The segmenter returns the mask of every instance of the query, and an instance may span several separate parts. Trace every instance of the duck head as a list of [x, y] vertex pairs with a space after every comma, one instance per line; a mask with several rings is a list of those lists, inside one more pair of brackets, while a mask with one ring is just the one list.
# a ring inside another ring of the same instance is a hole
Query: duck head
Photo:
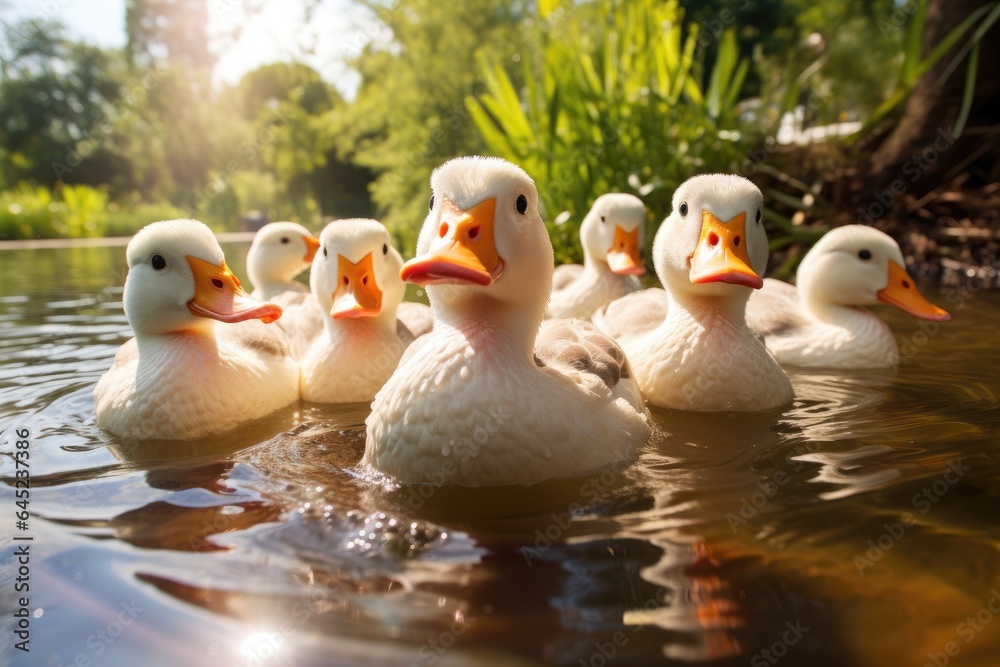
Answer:
[[721, 174], [696, 176], [684, 182], [674, 194], [671, 213], [658, 230], [654, 243], [653, 254], [657, 273], [666, 288], [676, 295], [736, 297], [744, 301], [749, 298], [750, 290], [762, 288], [768, 253], [766, 234], [761, 223], [763, 196], [754, 184], [741, 176]]
[[946, 321], [951, 318], [947, 312], [926, 300], [916, 287], [916, 281], [908, 274], [900, 248], [890, 236], [874, 228], [862, 225], [848, 225], [833, 229], [821, 238], [802, 260], [797, 275], [797, 284], [805, 307], [815, 312], [827, 304], [847, 307], [873, 305], [880, 303], [892, 305], [920, 318], [936, 321]]
[[310, 285], [322, 308], [334, 320], [378, 317], [383, 316], [395, 327], [395, 312], [404, 295], [405, 285], [398, 275], [404, 261], [393, 246], [388, 231], [380, 222], [369, 219], [345, 219], [329, 223], [320, 236], [320, 249], [313, 263], [310, 278]]
[[291, 281], [311, 264], [319, 247], [319, 242], [304, 226], [291, 222], [274, 222], [263, 226], [255, 235], [247, 257], [247, 272], [251, 283], [257, 287], [270, 283], [286, 283]]
[[128, 275], [126, 279], [123, 299], [125, 314], [135, 334], [160, 334], [208, 329], [217, 321], [231, 323], [254, 319], [270, 323], [279, 318], [282, 312], [280, 307], [250, 298], [242, 288], [238, 279], [227, 267], [223, 253], [214, 235], [206, 225], [194, 220], [172, 220], [153, 223], [143, 228], [130, 242], [127, 248]]
[[517, 166], [499, 158], [465, 157], [451, 160], [434, 171], [431, 178], [430, 209], [420, 233], [416, 257], [403, 266], [401, 278], [426, 287], [436, 317], [469, 308], [484, 312], [483, 306], [512, 306], [540, 321], [551, 291], [553, 267], [553, 249], [539, 212], [537, 190], [531, 178]]
[[633, 195], [622, 193], [609, 193], [598, 197], [581, 224], [580, 231], [581, 242], [585, 253], [590, 259], [605, 262], [614, 273], [626, 275], [642, 275], [646, 272], [642, 259], [642, 249], [644, 242], [646, 209], [642, 201]]

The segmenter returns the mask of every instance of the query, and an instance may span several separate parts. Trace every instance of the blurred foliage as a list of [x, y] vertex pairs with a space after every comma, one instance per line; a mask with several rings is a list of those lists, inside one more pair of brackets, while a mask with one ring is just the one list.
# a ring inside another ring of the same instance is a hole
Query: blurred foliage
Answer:
[[523, 24], [527, 3], [520, 0], [471, 0], [460, 3], [444, 3], [433, 0], [365, 1], [391, 35], [391, 40], [375, 40], [359, 52], [352, 62], [363, 78], [355, 100], [338, 115], [334, 129], [340, 157], [369, 169], [377, 175], [370, 191], [384, 223], [392, 229], [402, 254], [409, 256], [414, 251], [417, 232], [426, 214], [430, 171], [451, 157], [483, 152], [487, 147], [468, 116], [463, 99], [477, 91], [478, 72], [473, 63], [477, 55], [513, 68], [525, 47]]
[[[208, 19], [215, 0], [126, 0], [127, 47], [112, 51], [68, 40], [60, 24], [29, 18], [0, 28], [0, 237], [126, 234], [155, 219], [193, 215], [220, 230], [234, 229], [249, 211], [274, 219], [295, 219], [315, 229], [331, 217], [374, 216], [387, 222], [404, 254], [411, 254], [426, 211], [429, 173], [453, 156], [490, 152], [520, 163], [538, 183], [559, 260], [579, 259], [576, 228], [595, 197], [609, 189], [635, 193], [647, 203], [652, 226], [665, 216], [673, 190], [683, 179], [702, 171], [776, 170], [768, 161], [781, 120], [799, 129], [848, 120], [863, 122], [863, 136], [894, 118], [919, 79], [960, 39], [968, 47], [966, 82], [975, 82], [979, 41], [1000, 17], [1000, 3], [986, 3], [932, 53], [922, 53], [926, 3], [891, 0], [476, 0], [456, 4], [425, 0], [353, 0], [373, 15], [342, 53], [362, 78], [354, 100], [346, 100], [317, 71], [302, 63], [271, 63], [247, 74], [234, 86], [212, 84], [215, 61]], [[812, 212], [824, 202], [815, 185], [778, 173], [787, 190], [765, 194], [788, 210]], [[815, 233], [769, 210], [775, 248]], [[246, 0], [239, 9], [249, 17], [264, 0]], [[305, 0], [305, 22], [322, 0]], [[967, 87], [962, 107], [967, 110], [973, 92]]]
[[466, 102], [491, 151], [521, 165], [535, 180], [547, 211], [558, 262], [580, 259], [578, 227], [596, 196], [613, 191], [632, 193], [645, 200], [653, 228], [667, 214], [674, 189], [684, 180], [698, 171], [734, 171], [742, 154], [737, 127], [737, 105], [750, 62], [740, 57], [734, 32], [726, 29], [720, 36], [715, 64], [706, 77], [701, 77], [694, 66], [699, 32], [698, 25], [683, 26], [683, 13], [677, 3], [652, 0], [605, 0], [577, 5], [561, 17], [560, 37], [547, 37], [538, 56], [524, 59], [525, 87], [520, 95], [503, 69], [479, 59], [489, 92]]
[[83, 185], [63, 185], [54, 192], [43, 186], [33, 187], [23, 182], [14, 188], [0, 194], [0, 239], [9, 239], [39, 237], [48, 238], [69, 236], [76, 238], [105, 236], [107, 230], [108, 194], [102, 190]]

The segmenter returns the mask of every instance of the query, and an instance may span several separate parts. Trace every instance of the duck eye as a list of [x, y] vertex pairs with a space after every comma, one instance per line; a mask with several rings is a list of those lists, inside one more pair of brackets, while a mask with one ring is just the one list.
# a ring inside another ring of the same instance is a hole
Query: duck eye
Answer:
[[433, 193], [430, 197], [429, 202], [429, 210], [433, 210], [435, 201], [435, 196]]
[[526, 212], [528, 203], [526, 197], [523, 195], [519, 195], [516, 201], [516, 208], [519, 214], [524, 215]]
[[866, 249], [861, 249], [863, 250], [858, 251], [858, 257], [862, 260], [866, 261], [870, 259], [872, 255], [870, 251]]
[[326, 247], [324, 247], [323, 250], [324, 257], [328, 257], [328, 251]]
[[600, 217], [602, 223], [606, 222], [606, 217], [605, 215], [601, 215], [601, 219]]
[[289, 242], [289, 238], [287, 237], [282, 237], [281, 239], [281, 243], [284, 244], [290, 243]]
[[388, 247], [387, 244], [383, 244], [383, 250], [382, 248], [383, 254], [383, 255], [387, 255], [388, 251]]
[[679, 212], [682, 217], [687, 215], [688, 211], [688, 205], [686, 202], [682, 202], [679, 207]]
[[166, 263], [163, 257], [157, 254], [151, 257], [151, 264], [155, 271], [160, 271], [166, 267]]
[[761, 220], [762, 215], [760, 209], [758, 209], [756, 213], [756, 222], [759, 224]]

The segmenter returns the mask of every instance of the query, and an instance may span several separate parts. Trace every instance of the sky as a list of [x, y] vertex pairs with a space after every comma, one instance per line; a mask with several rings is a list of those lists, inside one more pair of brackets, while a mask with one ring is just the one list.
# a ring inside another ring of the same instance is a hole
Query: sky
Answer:
[[[302, 0], [266, 0], [260, 12], [248, 17], [244, 12], [242, 0], [208, 0], [210, 35], [223, 35], [238, 24], [243, 24], [241, 39], [221, 52], [221, 46], [213, 41], [213, 50], [218, 58], [214, 75], [217, 83], [235, 83], [246, 73], [264, 64], [281, 61], [300, 60], [312, 66], [348, 99], [353, 98], [360, 78], [346, 63], [367, 42], [384, 38], [383, 29], [373, 21], [369, 12], [350, 0], [323, 0], [307, 26], [304, 22], [304, 5]], [[66, 28], [68, 37], [110, 48], [119, 48], [125, 45], [125, 0], [0, 0], [0, 13], [8, 19], [33, 17], [59, 20]]]

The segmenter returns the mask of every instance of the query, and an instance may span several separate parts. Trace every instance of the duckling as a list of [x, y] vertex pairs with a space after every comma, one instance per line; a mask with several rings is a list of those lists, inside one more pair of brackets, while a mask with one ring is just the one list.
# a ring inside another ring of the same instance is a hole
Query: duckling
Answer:
[[611, 464], [631, 460], [650, 434], [644, 406], [620, 347], [588, 323], [576, 320], [549, 321], [538, 335], [552, 285], [553, 250], [538, 209], [538, 194], [532, 178], [516, 166], [498, 158], [469, 157], [450, 160], [432, 173], [430, 209], [419, 236], [418, 255], [403, 266], [401, 278], [426, 287], [435, 321], [433, 330], [419, 341], [419, 348], [403, 360], [373, 401], [362, 465], [388, 475], [402, 483], [474, 486], [533, 484], [550, 478], [580, 475]]
[[94, 391], [97, 425], [115, 435], [138, 439], [193, 440], [217, 434], [280, 409], [298, 399], [298, 368], [279, 328], [263, 326], [281, 317], [281, 307], [252, 299], [242, 289], [238, 279], [226, 266], [224, 255], [214, 235], [203, 223], [192, 220], [170, 220], [147, 225], [131, 240], [126, 250], [129, 270], [123, 296], [125, 313], [135, 337], [120, 348], [112, 366], [97, 383]]
[[753, 295], [749, 301], [747, 318], [751, 328], [765, 337], [765, 343], [781, 364], [801, 367], [852, 368], [888, 368], [899, 363], [899, 349], [888, 324], [863, 307], [880, 303], [892, 305], [920, 318], [938, 322], [949, 321], [950, 315], [924, 298], [916, 288], [916, 281], [907, 273], [899, 246], [890, 236], [876, 229], [862, 225], [848, 225], [831, 230], [805, 255], [798, 270], [796, 287], [774, 279], [765, 279], [763, 289]]
[[621, 193], [607, 193], [598, 198], [581, 224], [580, 236], [584, 254], [584, 265], [568, 264], [556, 268], [553, 278], [553, 289], [546, 317], [573, 317], [589, 320], [597, 309], [626, 294], [642, 289], [638, 277], [645, 274], [641, 253], [645, 230], [645, 207], [642, 201], [633, 195]]

